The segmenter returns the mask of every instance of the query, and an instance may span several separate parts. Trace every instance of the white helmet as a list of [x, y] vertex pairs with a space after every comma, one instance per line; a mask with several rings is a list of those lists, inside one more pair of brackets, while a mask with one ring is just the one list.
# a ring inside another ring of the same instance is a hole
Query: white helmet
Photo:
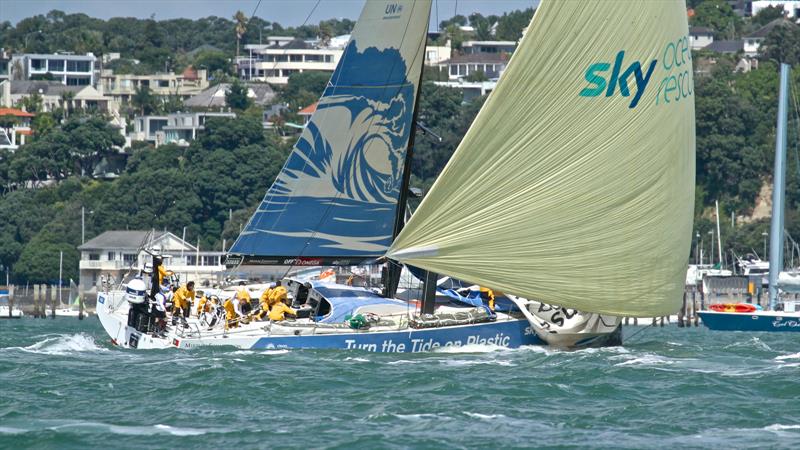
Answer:
[[126, 289], [126, 298], [129, 303], [136, 304], [141, 304], [145, 302], [146, 296], [146, 287], [144, 281], [141, 279], [137, 278], [132, 280], [127, 284]]

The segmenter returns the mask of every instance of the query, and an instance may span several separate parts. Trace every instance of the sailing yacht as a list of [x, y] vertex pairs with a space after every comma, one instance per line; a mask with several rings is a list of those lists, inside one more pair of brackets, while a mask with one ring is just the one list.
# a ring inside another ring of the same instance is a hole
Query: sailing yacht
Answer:
[[[130, 323], [125, 292], [109, 292], [98, 295], [98, 316], [114, 342], [123, 347], [145, 348], [232, 345], [243, 348], [336, 348], [388, 352], [428, 351], [440, 347], [484, 344], [513, 347], [546, 343], [571, 348], [620, 343], [620, 315], [647, 317], [667, 315], [679, 309], [691, 234], [694, 193], [694, 109], [691, 56], [684, 1], [645, 2], [634, 8], [626, 1], [567, 2], [543, 0], [500, 81], [439, 178], [409, 220], [404, 221], [419, 92], [431, 2], [409, 1], [367, 2], [342, 57], [310, 121], [271, 188], [229, 252], [228, 265], [346, 266], [382, 262], [388, 267], [382, 292], [321, 281], [283, 280], [299, 316], [295, 321], [253, 322], [231, 328], [189, 322], [160, 337]], [[511, 305], [506, 309], [436, 302], [439, 275], [490, 288]], [[400, 273], [404, 266], [419, 273], [424, 285], [421, 302], [394, 299]]]
[[[698, 312], [705, 326], [712, 330], [729, 331], [786, 331], [800, 332], [800, 304], [795, 295], [800, 292], [800, 278], [796, 271], [784, 271], [784, 227], [787, 120], [790, 65], [783, 63], [780, 68], [780, 86], [776, 135], [775, 164], [773, 174], [774, 179], [770, 237], [769, 263], [765, 264], [759, 260], [749, 265], [749, 273], [767, 275], [769, 290], [769, 310], [758, 310], [754, 305], [745, 304], [736, 305], [732, 308], [712, 309]], [[795, 294], [794, 299], [790, 298], [787, 294]]]

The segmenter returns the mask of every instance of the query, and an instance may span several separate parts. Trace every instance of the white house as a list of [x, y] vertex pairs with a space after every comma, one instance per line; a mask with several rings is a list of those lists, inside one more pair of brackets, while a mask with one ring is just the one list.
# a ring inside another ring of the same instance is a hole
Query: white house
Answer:
[[472, 54], [457, 55], [448, 60], [444, 61], [440, 63], [441, 68], [446, 66], [449, 80], [455, 81], [463, 79], [468, 76], [477, 72], [482, 72], [489, 79], [494, 79], [499, 78], [506, 68], [509, 59], [507, 53], [470, 53]]
[[102, 282], [106, 281], [115, 287], [127, 277], [139, 273], [151, 259], [147, 251], [163, 255], [166, 268], [176, 273], [182, 282], [193, 280], [200, 286], [209, 286], [221, 282], [225, 272], [224, 259], [224, 251], [201, 251], [197, 247], [186, 242], [170, 232], [126, 231], [107, 231], [79, 246], [81, 257], [79, 264], [80, 278], [79, 288], [82, 293], [97, 293], [97, 289], [102, 289]]
[[714, 35], [713, 31], [709, 28], [705, 27], [690, 27], [689, 32], [690, 48], [693, 50], [698, 50], [708, 46], [714, 42]]
[[772, 21], [758, 30], [748, 35], [743, 37], [743, 48], [745, 56], [752, 57], [758, 56], [760, 53], [760, 47], [765, 39], [776, 27], [783, 26], [792, 28], [796, 28], [798, 26], [793, 22], [784, 18], [779, 18]]
[[57, 53], [55, 54], [25, 54], [13, 55], [10, 62], [11, 78], [24, 79], [29, 79], [34, 76], [50, 74], [62, 84], [72, 86], [94, 85], [96, 81], [95, 72], [97, 59], [91, 52], [84, 55], [77, 55], [69, 53]]
[[180, 112], [169, 114], [165, 116], [139, 116], [134, 119], [134, 131], [127, 136], [130, 141], [147, 141], [153, 143], [157, 147], [161, 145], [172, 143], [182, 146], [188, 146], [190, 142], [196, 139], [199, 131], [203, 130], [207, 119], [211, 117], [236, 118], [236, 114], [232, 112]]
[[328, 42], [312, 41], [308, 42], [298, 39], [288, 40], [284, 38], [269, 37], [268, 44], [249, 44], [244, 46], [248, 54], [237, 59], [237, 70], [240, 78], [244, 80], [258, 80], [276, 84], [287, 84], [290, 74], [308, 71], [323, 71], [332, 73], [335, 69], [349, 39], [349, 34], [333, 38]]

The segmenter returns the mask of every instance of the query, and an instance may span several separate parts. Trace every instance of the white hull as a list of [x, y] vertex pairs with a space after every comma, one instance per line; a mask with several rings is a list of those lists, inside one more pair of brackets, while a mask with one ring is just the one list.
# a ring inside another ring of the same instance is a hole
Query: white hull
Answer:
[[[67, 308], [55, 309], [55, 317], [71, 317], [78, 318], [80, 314], [80, 311]], [[53, 313], [52, 309], [47, 309], [45, 312], [46, 317], [52, 317]], [[88, 317], [93, 314], [84, 310], [83, 315], [84, 317]]]
[[0, 319], [11, 318], [22, 318], [24, 315], [23, 311], [17, 307], [13, 307], [9, 315], [9, 307], [5, 305], [2, 306], [0, 306]]
[[[409, 328], [407, 316], [392, 323], [380, 323], [365, 330], [354, 330], [343, 324], [319, 324], [304, 318], [289, 322], [253, 322], [227, 330], [222, 322], [210, 328], [205, 321], [195, 317], [187, 318], [186, 325], [168, 326], [164, 334], [143, 333], [128, 325], [129, 307], [121, 291], [98, 295], [97, 315], [114, 344], [126, 348], [149, 349], [160, 349], [172, 347], [189, 348], [204, 346], [230, 346], [243, 349], [272, 348], [325, 348], [358, 349], [373, 351], [428, 351], [438, 347], [467, 345], [473, 343], [513, 347], [548, 344], [560, 347], [577, 348], [593, 346], [619, 345], [619, 328], [613, 328], [609, 331], [594, 324], [589, 324], [595, 328], [558, 335], [558, 340], [552, 339], [544, 340], [528, 320], [498, 313], [496, 320], [488, 322], [420, 328]], [[436, 312], [449, 311], [447, 307], [440, 307]]]

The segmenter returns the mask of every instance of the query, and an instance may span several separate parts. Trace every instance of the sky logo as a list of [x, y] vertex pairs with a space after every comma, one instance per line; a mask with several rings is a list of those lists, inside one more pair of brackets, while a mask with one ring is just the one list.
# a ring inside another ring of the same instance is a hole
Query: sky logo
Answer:
[[[645, 91], [658, 61], [654, 59], [644, 71], [640, 62], [636, 60], [623, 71], [625, 51], [621, 50], [617, 55], [612, 69], [611, 63], [603, 62], [593, 64], [588, 67], [585, 74], [585, 79], [589, 84], [578, 94], [583, 97], [596, 97], [605, 92], [605, 97], [614, 96], [617, 86], [622, 97], [630, 97], [629, 80], [633, 79], [636, 90], [628, 108], [635, 108]], [[611, 72], [606, 79], [606, 72], [611, 68]]]

